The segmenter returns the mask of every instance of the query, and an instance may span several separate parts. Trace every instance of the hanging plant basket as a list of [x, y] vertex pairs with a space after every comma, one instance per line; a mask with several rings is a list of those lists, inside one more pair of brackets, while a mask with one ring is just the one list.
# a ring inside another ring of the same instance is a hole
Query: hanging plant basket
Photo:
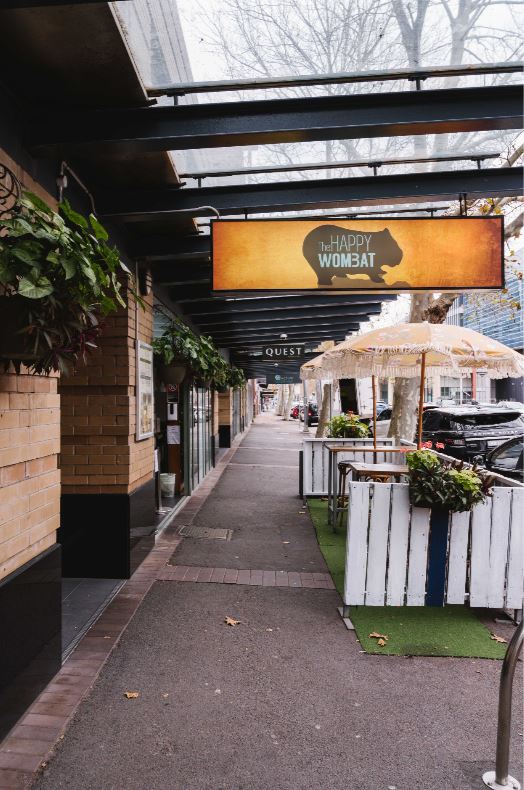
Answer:
[[58, 214], [35, 195], [25, 192], [18, 198], [7, 219], [3, 219], [0, 244], [0, 305], [2, 320], [0, 355], [6, 368], [11, 360], [18, 371], [21, 362], [29, 364], [32, 373], [46, 375], [52, 372], [73, 373], [79, 364], [86, 362], [87, 355], [97, 347], [104, 316], [126, 306], [125, 293], [131, 274], [121, 260], [117, 249], [110, 245], [107, 232], [93, 214], [86, 218], [74, 211], [66, 201], [60, 204]]
[[183, 362], [179, 361], [169, 365], [162, 365], [160, 369], [160, 377], [164, 384], [175, 385], [179, 385], [183, 383], [187, 376], [188, 372], [188, 366]]

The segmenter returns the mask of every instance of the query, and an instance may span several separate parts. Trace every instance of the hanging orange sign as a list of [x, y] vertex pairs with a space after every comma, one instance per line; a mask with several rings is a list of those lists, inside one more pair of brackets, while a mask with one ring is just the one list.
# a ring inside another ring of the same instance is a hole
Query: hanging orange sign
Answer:
[[463, 218], [340, 220], [283, 219], [279, 220], [217, 220], [212, 222], [213, 289], [217, 291], [289, 291], [306, 290], [371, 292], [376, 291], [392, 292], [423, 291], [439, 292], [503, 288], [503, 216]]

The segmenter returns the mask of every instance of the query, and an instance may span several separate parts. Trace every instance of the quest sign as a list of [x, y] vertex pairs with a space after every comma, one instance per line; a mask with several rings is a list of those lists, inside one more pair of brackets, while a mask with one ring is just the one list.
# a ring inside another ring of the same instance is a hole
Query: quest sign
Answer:
[[304, 354], [304, 344], [269, 344], [262, 347], [262, 360], [279, 360], [281, 359], [296, 360], [302, 359]]
[[401, 292], [421, 290], [435, 292], [495, 289], [503, 288], [503, 216], [491, 217], [476, 217], [419, 219], [415, 218], [325, 221], [294, 219], [272, 220], [212, 220], [213, 291], [327, 290]]

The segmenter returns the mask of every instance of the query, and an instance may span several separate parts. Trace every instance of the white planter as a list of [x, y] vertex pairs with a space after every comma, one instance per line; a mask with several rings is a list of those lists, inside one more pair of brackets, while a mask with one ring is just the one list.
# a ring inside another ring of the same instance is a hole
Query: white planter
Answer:
[[[406, 605], [421, 606], [425, 603], [430, 516], [431, 510], [410, 506], [408, 485], [404, 483], [370, 483], [350, 482], [349, 489], [344, 597], [345, 605], [395, 606]], [[523, 603], [524, 544], [523, 537], [524, 487], [500, 487], [493, 488], [493, 495], [470, 512], [450, 514], [449, 539], [446, 563], [446, 581], [445, 604], [461, 604], [468, 602], [473, 607], [520, 609]]]

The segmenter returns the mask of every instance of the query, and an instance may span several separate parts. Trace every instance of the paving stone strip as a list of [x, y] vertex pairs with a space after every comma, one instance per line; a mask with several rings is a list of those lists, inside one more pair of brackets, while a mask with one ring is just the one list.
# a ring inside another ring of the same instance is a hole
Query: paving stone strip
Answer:
[[296, 572], [267, 570], [244, 570], [221, 568], [178, 565], [162, 568], [156, 579], [163, 581], [176, 581], [249, 585], [289, 587], [299, 587], [334, 590], [335, 587], [329, 573]]

